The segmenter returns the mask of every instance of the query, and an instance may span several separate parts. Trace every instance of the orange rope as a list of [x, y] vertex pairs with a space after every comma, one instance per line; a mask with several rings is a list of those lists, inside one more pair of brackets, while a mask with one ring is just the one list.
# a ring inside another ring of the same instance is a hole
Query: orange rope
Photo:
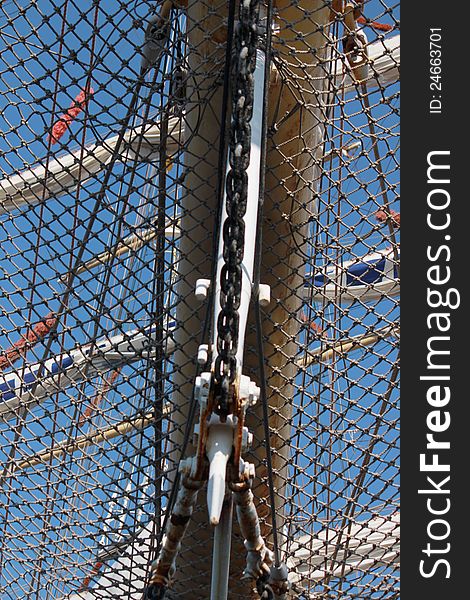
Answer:
[[375, 213], [375, 217], [377, 221], [381, 223], [386, 223], [389, 219], [394, 229], [400, 229], [400, 213], [390, 209], [390, 215], [385, 210], [381, 209]]
[[66, 111], [52, 127], [52, 132], [49, 138], [51, 144], [57, 143], [67, 130], [72, 122], [82, 110], [84, 110], [89, 100], [94, 92], [91, 87], [87, 86], [76, 97], [73, 102], [71, 107]]
[[116, 380], [120, 373], [121, 369], [115, 369], [108, 378], [104, 380], [104, 384], [80, 417], [78, 425], [82, 425], [90, 418], [94, 411], [99, 405]]
[[27, 353], [34, 345], [45, 337], [56, 323], [56, 317], [50, 312], [44, 319], [30, 330], [18, 341], [0, 355], [0, 372], [11, 366], [18, 360], [25, 357]]
[[97, 561], [94, 566], [91, 572], [83, 581], [78, 591], [80, 592], [88, 589], [91, 581], [93, 577], [95, 577], [99, 572], [104, 563], [99, 561]]
[[357, 22], [364, 25], [367, 25], [371, 27], [380, 31], [386, 32], [390, 31], [394, 29], [394, 26], [389, 24], [380, 23], [375, 21], [370, 21], [367, 19], [363, 17], [358, 17]]
[[309, 319], [307, 315], [303, 311], [300, 313], [300, 317], [301, 321], [309, 325], [309, 326], [314, 332], [320, 336], [322, 336], [324, 332], [322, 327]]

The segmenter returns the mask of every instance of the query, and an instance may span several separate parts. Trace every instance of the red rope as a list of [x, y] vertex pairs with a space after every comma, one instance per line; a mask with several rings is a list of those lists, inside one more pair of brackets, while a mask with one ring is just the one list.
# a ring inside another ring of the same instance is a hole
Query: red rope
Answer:
[[56, 322], [56, 317], [50, 312], [44, 319], [30, 330], [18, 341], [0, 355], [0, 372], [11, 366], [18, 360], [25, 357], [28, 351], [37, 343], [41, 340], [44, 339]]
[[393, 30], [394, 26], [389, 24], [380, 23], [375, 21], [370, 21], [364, 17], [359, 17], [357, 20], [358, 23], [365, 25], [367, 25], [379, 31], [387, 32]]
[[99, 572], [104, 563], [100, 561], [97, 561], [94, 566], [91, 572], [83, 581], [78, 591], [80, 592], [89, 589], [90, 583], [93, 577], [95, 577]]
[[382, 223], [386, 223], [390, 219], [392, 226], [396, 229], [400, 229], [400, 213], [390, 209], [390, 215], [384, 209], [380, 209], [375, 213], [375, 217], [378, 222]]
[[324, 332], [322, 327], [309, 319], [306, 314], [302, 311], [300, 314], [300, 318], [302, 322], [306, 323], [318, 336], [322, 336]]
[[49, 138], [50, 143], [53, 144], [57, 143], [67, 130], [75, 118], [84, 110], [94, 91], [91, 87], [87, 86], [75, 98], [71, 106], [59, 119], [52, 127], [52, 132]]
[[83, 425], [92, 415], [94, 411], [98, 408], [107, 393], [112, 387], [120, 373], [122, 369], [115, 369], [107, 379], [105, 379], [101, 390], [96, 394], [80, 417], [78, 423], [79, 425]]

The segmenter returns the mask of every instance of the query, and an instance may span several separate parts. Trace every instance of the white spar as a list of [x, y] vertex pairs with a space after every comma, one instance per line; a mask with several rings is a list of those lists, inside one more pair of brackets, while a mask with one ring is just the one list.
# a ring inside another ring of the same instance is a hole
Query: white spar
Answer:
[[[50, 161], [47, 166], [47, 178], [45, 160], [34, 166], [15, 174], [9, 175], [0, 180], [0, 215], [10, 213], [27, 205], [34, 206], [44, 198], [57, 197], [75, 190], [81, 175], [81, 183], [98, 174], [103, 170], [111, 158], [118, 136], [116, 135], [102, 141], [96, 141], [83, 149], [79, 148], [69, 153], [65, 153]], [[372, 90], [379, 85], [386, 86], [398, 81], [400, 64], [400, 35], [394, 35], [377, 41], [368, 45], [368, 74], [366, 81], [368, 89]], [[146, 160], [159, 150], [160, 126], [156, 123], [146, 127], [140, 152], [140, 160]], [[170, 156], [179, 150], [179, 138], [183, 139], [182, 120], [175, 117], [169, 120], [169, 132], [167, 146]], [[126, 142], [119, 153], [119, 160], [133, 159], [142, 128], [128, 131], [125, 138]], [[341, 64], [331, 71], [338, 73], [338, 85], [342, 84], [347, 94], [355, 92], [357, 84], [352, 80], [350, 74], [342, 74], [343, 60], [337, 59]]]
[[344, 577], [354, 571], [366, 571], [376, 567], [386, 567], [399, 562], [400, 552], [400, 516], [398, 512], [387, 516], [378, 516], [366, 521], [352, 523], [351, 528], [347, 525], [343, 530], [330, 528], [322, 530], [311, 535], [304, 535], [296, 539], [289, 545], [287, 563], [289, 570], [289, 582], [309, 586], [324, 579], [328, 576], [335, 577]]
[[[326, 576], [343, 577], [355, 571], [362, 571], [376, 567], [384, 567], [399, 563], [400, 533], [400, 515], [398, 512], [387, 516], [377, 516], [367, 521], [355, 522], [350, 529], [347, 525], [342, 534], [339, 529], [325, 529], [311, 535], [305, 535], [295, 538], [287, 549], [287, 564], [289, 571], [289, 581], [293, 584], [308, 586], [324, 580]], [[124, 594], [130, 600], [142, 600], [142, 591], [146, 580], [153, 525], [152, 521], [134, 536], [127, 545], [121, 545], [119, 557], [109, 562], [89, 589], [66, 596], [67, 600], [93, 600], [120, 597]]]
[[306, 301], [334, 301], [343, 304], [351, 303], [357, 300], [364, 302], [372, 300], [379, 300], [386, 297], [394, 297], [400, 295], [400, 289], [398, 273], [399, 265], [395, 264], [392, 249], [375, 252], [361, 257], [324, 268], [320, 268], [313, 276], [311, 274], [306, 276], [306, 286], [304, 290], [304, 297]]
[[[42, 369], [40, 363], [6, 373], [0, 374], [0, 422], [14, 418], [21, 407], [31, 408], [52, 395], [82, 381], [85, 377], [89, 378], [121, 367], [127, 364], [150, 356], [149, 349], [156, 336], [156, 326], [149, 326], [141, 330], [137, 329], [98, 341], [94, 344], [85, 345], [47, 360]], [[171, 331], [174, 326], [172, 321], [168, 326], [164, 342], [166, 354], [172, 354], [174, 347]]]
[[[72, 152], [60, 155], [46, 164], [45, 159], [35, 166], [0, 180], [0, 215], [12, 212], [27, 205], [32, 206], [46, 199], [73, 192], [79, 182], [84, 183], [89, 179], [99, 174], [109, 162], [113, 154], [119, 135], [115, 135], [102, 141], [97, 141], [83, 148], [78, 148]], [[135, 152], [140, 142], [139, 160], [147, 160], [158, 153], [160, 138], [160, 125], [156, 123], [145, 127], [140, 126], [127, 132], [118, 155], [118, 160], [122, 161], [135, 159]], [[169, 132], [167, 140], [167, 147], [170, 155], [175, 153], [179, 146], [178, 140], [182, 132], [180, 119], [174, 116], [169, 122]]]

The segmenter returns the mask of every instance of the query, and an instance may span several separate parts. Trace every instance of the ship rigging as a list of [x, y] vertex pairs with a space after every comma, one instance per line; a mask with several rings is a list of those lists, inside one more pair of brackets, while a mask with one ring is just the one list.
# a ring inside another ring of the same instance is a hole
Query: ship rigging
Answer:
[[400, 279], [398, 145], [399, 44], [397, 7], [376, 1], [206, 0], [117, 2], [113, 9], [97, 0], [79, 6], [65, 0], [60, 11], [39, 0], [21, 9], [12, 1], [0, 7], [0, 97], [3, 125], [0, 189], [1, 282], [0, 399], [2, 537], [0, 587], [2, 597], [59, 600], [187, 598], [267, 598], [274, 600], [352, 597], [398, 598], [400, 519], [398, 499], [398, 364]]

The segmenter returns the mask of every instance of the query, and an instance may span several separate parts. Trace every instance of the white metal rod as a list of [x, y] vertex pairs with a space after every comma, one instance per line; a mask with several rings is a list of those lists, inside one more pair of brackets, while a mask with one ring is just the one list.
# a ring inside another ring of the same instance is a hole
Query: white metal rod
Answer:
[[213, 556], [212, 563], [211, 600], [227, 600], [228, 594], [228, 586], [230, 565], [231, 543], [232, 526], [233, 504], [232, 493], [224, 499], [223, 506], [219, 523], [214, 530]]
[[[263, 51], [256, 50], [256, 65], [254, 75], [254, 87], [253, 110], [251, 122], [251, 139], [250, 162], [247, 172], [248, 178], [248, 189], [246, 213], [244, 218], [245, 226], [244, 255], [242, 263], [242, 280], [241, 301], [239, 311], [240, 316], [237, 355], [238, 369], [242, 367], [243, 359], [245, 331], [251, 299], [253, 280], [254, 257], [256, 244], [260, 170], [264, 80], [265, 70], [265, 55]], [[220, 301], [221, 288], [220, 283], [220, 275], [223, 264], [223, 224], [227, 216], [226, 210], [224, 209], [219, 238], [217, 261], [217, 273], [215, 285], [216, 303], [214, 314], [214, 333], [213, 348], [216, 348], [217, 336], [217, 321], [221, 306]], [[226, 202], [224, 193], [224, 207]]]

